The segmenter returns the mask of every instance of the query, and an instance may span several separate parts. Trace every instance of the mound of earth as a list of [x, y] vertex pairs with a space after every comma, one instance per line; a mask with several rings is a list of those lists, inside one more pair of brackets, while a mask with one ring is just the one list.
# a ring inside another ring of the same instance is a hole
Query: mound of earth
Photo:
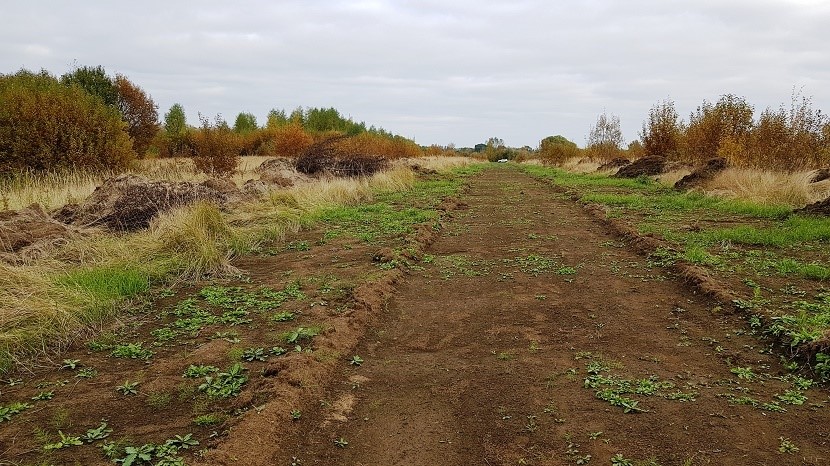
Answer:
[[830, 179], [830, 168], [821, 168], [823, 169], [816, 170], [809, 181], [809, 183], [816, 183]]
[[53, 243], [65, 239], [74, 232], [71, 228], [53, 219], [36, 203], [26, 208], [18, 211], [0, 211], [0, 254], [6, 259], [8, 254], [25, 254], [27, 249], [46, 243]]
[[800, 209], [795, 210], [794, 213], [811, 215], [824, 216], [830, 216], [830, 197], [825, 199], [808, 205]]
[[713, 178], [728, 167], [728, 162], [723, 158], [712, 158], [703, 165], [694, 170], [691, 174], [685, 176], [675, 183], [674, 187], [679, 190], [687, 190], [697, 186]]
[[292, 160], [284, 157], [280, 157], [264, 161], [255, 171], [260, 174], [260, 180], [267, 184], [276, 185], [280, 187], [289, 187], [296, 184], [311, 181], [311, 177], [297, 171]]
[[625, 166], [631, 163], [629, 159], [623, 158], [615, 158], [605, 162], [597, 168], [597, 172], [607, 171]]
[[72, 211], [68, 209], [62, 209], [55, 215], [76, 225], [93, 226], [102, 226], [114, 231], [133, 231], [147, 228], [152, 218], [161, 212], [199, 201], [207, 201], [225, 205], [233, 196], [228, 193], [239, 193], [239, 189], [232, 189], [225, 181], [209, 180], [201, 184], [186, 182], [152, 181], [137, 175], [127, 174], [114, 178], [108, 179], [102, 186], [98, 187], [84, 203]]
[[648, 156], [639, 159], [621, 168], [614, 176], [620, 178], [636, 178], [640, 176], [649, 176], [658, 175], [665, 172], [667, 162], [667, 158], [660, 156]]

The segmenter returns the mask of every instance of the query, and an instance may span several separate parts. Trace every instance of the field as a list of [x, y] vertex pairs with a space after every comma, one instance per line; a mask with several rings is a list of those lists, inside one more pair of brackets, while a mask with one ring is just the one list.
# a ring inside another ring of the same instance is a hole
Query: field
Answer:
[[[27, 265], [7, 268], [65, 290], [94, 289], [93, 299], [107, 301], [107, 312], [98, 310], [92, 330], [77, 322], [62, 346], [37, 349], [37, 321], [3, 320], [3, 342], [26, 341], [31, 350], [0, 380], [0, 464], [394, 465], [475, 464], [500, 465], [585, 465], [828, 464], [830, 345], [830, 219], [797, 215], [787, 200], [740, 200], [677, 192], [650, 178], [620, 179], [531, 164], [491, 164], [435, 159], [413, 171], [404, 164], [370, 178], [312, 183], [270, 193], [266, 203], [218, 214], [230, 232], [217, 263], [182, 269], [172, 251], [164, 263], [126, 262], [130, 248], [151, 248], [141, 233], [122, 237], [127, 253], [107, 242], [69, 248], [95, 257], [81, 269], [54, 251]], [[186, 179], [187, 168], [165, 172]], [[48, 265], [60, 271], [52, 276], [41, 270]], [[56, 194], [52, 207], [67, 201]], [[256, 175], [239, 175], [238, 184]], [[89, 195], [86, 187], [72, 198]]]

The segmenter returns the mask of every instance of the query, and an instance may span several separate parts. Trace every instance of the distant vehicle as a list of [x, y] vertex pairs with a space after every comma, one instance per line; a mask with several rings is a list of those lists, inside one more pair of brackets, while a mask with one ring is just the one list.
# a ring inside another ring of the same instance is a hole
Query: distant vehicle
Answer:
[[496, 162], [500, 163], [504, 163], [508, 162], [508, 159], [504, 158], [502, 159], [500, 159]]

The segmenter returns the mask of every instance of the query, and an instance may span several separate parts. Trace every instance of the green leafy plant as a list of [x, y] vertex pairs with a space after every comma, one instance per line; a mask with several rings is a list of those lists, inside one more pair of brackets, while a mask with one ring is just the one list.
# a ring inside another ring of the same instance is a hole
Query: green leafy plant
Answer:
[[794, 405], [803, 405], [807, 400], [807, 396], [798, 390], [791, 389], [786, 391], [782, 394], [774, 396], [779, 400], [787, 404]]
[[282, 335], [282, 340], [286, 343], [290, 344], [299, 343], [303, 341], [307, 341], [312, 339], [320, 333], [320, 329], [316, 327], [299, 327], [292, 331], [287, 332]]
[[97, 370], [93, 368], [82, 368], [76, 373], [75, 377], [78, 378], [87, 379], [95, 377], [97, 374]]
[[341, 437], [339, 437], [333, 441], [336, 446], [340, 448], [345, 448], [347, 447], [349, 443], [345, 438]]
[[264, 349], [265, 348], [249, 348], [244, 350], [242, 354], [241, 359], [251, 362], [254, 361], [266, 361], [268, 357]]
[[215, 377], [211, 376], [206, 376], [204, 382], [198, 387], [199, 391], [206, 393], [210, 398], [226, 398], [238, 395], [243, 385], [247, 382], [248, 378], [244, 373], [246, 369], [239, 363], [235, 363], [227, 371], [218, 373]]
[[270, 319], [273, 322], [282, 322], [291, 321], [295, 319], [295, 315], [293, 312], [285, 311], [281, 311], [281, 312], [273, 314]]
[[751, 367], [734, 367], [730, 369], [730, 372], [736, 375], [739, 379], [748, 380], [754, 380], [757, 376], [753, 371]]
[[81, 438], [88, 443], [93, 443], [94, 441], [101, 440], [108, 437], [112, 430], [105, 421], [102, 421], [98, 427], [89, 429], [86, 432]]
[[37, 401], [42, 401], [51, 400], [54, 396], [54, 391], [42, 391], [37, 394], [31, 398], [32, 400]]
[[194, 424], [198, 426], [207, 426], [220, 424], [225, 421], [227, 417], [220, 413], [207, 413], [209, 414], [198, 415], [193, 421]]
[[791, 454], [799, 451], [800, 450], [796, 445], [796, 444], [789, 439], [784, 437], [779, 438], [780, 443], [779, 445], [778, 452], [782, 454]]
[[191, 365], [184, 371], [183, 376], [185, 378], [199, 378], [204, 377], [219, 370], [217, 367], [210, 365]]
[[351, 365], [358, 366], [362, 365], [364, 361], [360, 356], [356, 355], [354, 355], [351, 359], [349, 363]]
[[290, 416], [291, 414], [291, 419], [295, 421], [300, 420], [301, 416], [301, 411], [297, 409], [295, 409], [291, 411]]
[[149, 359], [154, 355], [153, 351], [143, 348], [143, 343], [130, 343], [128, 344], [123, 344], [115, 345], [110, 354], [112, 357], [134, 359], [141, 359], [145, 360]]
[[78, 359], [64, 359], [60, 368], [63, 369], [73, 370], [77, 368], [80, 364], [80, 360]]
[[631, 460], [624, 457], [620, 452], [611, 457], [610, 461], [612, 466], [634, 466], [634, 462]]
[[43, 448], [48, 451], [66, 448], [72, 446], [79, 446], [84, 444], [79, 437], [64, 434], [60, 429], [58, 432], [60, 439], [58, 442], [46, 444]]
[[139, 384], [139, 382], [135, 382], [125, 381], [124, 383], [116, 388], [117, 391], [126, 396], [134, 395], [138, 395], [137, 387]]
[[14, 402], [9, 405], [5, 406], [0, 406], [0, 423], [4, 422], [9, 421], [16, 415], [27, 409], [33, 407], [27, 403], [23, 402]]

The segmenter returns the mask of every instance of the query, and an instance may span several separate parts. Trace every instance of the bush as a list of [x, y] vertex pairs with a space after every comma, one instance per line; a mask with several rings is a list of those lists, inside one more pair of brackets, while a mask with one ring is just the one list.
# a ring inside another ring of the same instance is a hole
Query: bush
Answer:
[[233, 173], [238, 165], [241, 147], [239, 138], [221, 117], [217, 116], [213, 125], [207, 118], [199, 117], [203, 125], [194, 135], [193, 141], [194, 151], [193, 161], [197, 169], [208, 174], [221, 176]]
[[642, 131], [640, 135], [645, 155], [657, 155], [667, 157], [676, 157], [680, 150], [684, 129], [681, 121], [672, 101], [667, 100], [657, 104], [650, 109], [648, 120], [644, 122]]
[[745, 99], [731, 94], [727, 94], [720, 97], [716, 104], [704, 101], [691, 116], [685, 136], [686, 145], [684, 159], [691, 162], [702, 162], [711, 158], [720, 157], [726, 158], [732, 163], [741, 162], [735, 159], [735, 155], [744, 152], [748, 146], [750, 134], [753, 128], [753, 107], [747, 103]]
[[349, 137], [345, 135], [338, 135], [315, 143], [308, 147], [297, 159], [296, 167], [299, 172], [310, 175], [316, 175], [324, 173], [329, 173], [339, 176], [365, 176], [370, 175], [385, 168], [388, 164], [387, 160], [379, 155], [373, 155], [355, 151], [354, 146], [350, 145]]
[[299, 124], [286, 124], [288, 125], [278, 126], [268, 130], [272, 138], [272, 150], [274, 156], [296, 158], [313, 144], [314, 140]]
[[540, 143], [539, 150], [539, 154], [542, 160], [547, 164], [556, 165], [560, 164], [568, 160], [579, 156], [580, 150], [575, 143], [560, 135], [545, 137]]
[[168, 112], [164, 116], [164, 121], [163, 125], [165, 136], [162, 141], [167, 146], [161, 146], [160, 151], [162, 156], [188, 156], [192, 155], [190, 149], [192, 146], [186, 121], [186, 116], [183, 107], [177, 103], [172, 105]]
[[129, 135], [125, 132], [125, 125], [116, 109], [105, 104], [101, 98], [91, 95], [79, 86], [67, 86], [62, 84], [53, 76], [44, 71], [37, 74], [24, 70], [12, 75], [0, 75], [0, 171], [5, 172], [19, 170], [46, 170], [56, 168], [75, 168], [82, 167], [120, 169], [126, 167], [135, 157]]

